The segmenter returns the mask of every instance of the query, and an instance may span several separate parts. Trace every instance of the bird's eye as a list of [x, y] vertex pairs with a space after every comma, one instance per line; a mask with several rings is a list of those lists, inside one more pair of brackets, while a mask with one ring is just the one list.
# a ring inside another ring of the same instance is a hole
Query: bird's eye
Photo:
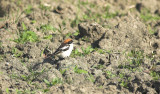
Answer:
[[72, 40], [67, 43], [70, 44], [73, 42], [73, 41]]

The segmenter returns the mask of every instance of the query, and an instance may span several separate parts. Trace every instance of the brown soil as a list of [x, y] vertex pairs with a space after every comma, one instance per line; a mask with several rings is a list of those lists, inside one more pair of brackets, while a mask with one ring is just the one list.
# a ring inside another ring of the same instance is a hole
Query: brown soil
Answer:
[[[44, 94], [42, 93], [51, 94], [107, 94], [114, 93], [127, 94], [131, 93], [142, 94], [160, 94], [160, 19], [146, 20], [142, 18], [143, 11], [149, 11], [150, 15], [155, 16], [160, 18], [160, 0], [147, 0], [143, 1], [135, 0], [72, 0], [1, 0], [0, 3], [0, 73], [0, 94], [7, 94], [5, 93], [14, 94], [18, 93], [31, 94]], [[82, 48], [92, 47], [93, 48], [107, 51], [100, 54], [99, 50], [95, 50], [82, 55], [81, 56], [73, 52], [71, 57], [62, 60], [57, 57], [55, 58], [45, 58], [45, 55], [53, 53], [58, 47], [63, 40], [68, 38], [72, 38], [74, 42], [74, 49], [78, 49], [79, 53], [83, 53]], [[33, 42], [18, 43], [12, 40], [19, 39], [19, 34], [26, 31], [25, 28], [29, 31], [33, 31], [38, 37], [38, 41]], [[53, 83], [53, 79], [59, 79], [56, 84], [49, 86], [45, 80]], [[75, 72], [76, 66], [82, 73]], [[53, 36], [49, 39], [43, 38], [50, 35]], [[47, 24], [48, 28], [42, 26], [46, 26]]]

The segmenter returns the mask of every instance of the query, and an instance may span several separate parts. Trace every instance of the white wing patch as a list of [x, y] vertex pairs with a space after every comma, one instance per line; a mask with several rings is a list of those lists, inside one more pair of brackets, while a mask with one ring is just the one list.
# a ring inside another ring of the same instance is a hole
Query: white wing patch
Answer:
[[65, 45], [64, 47], [60, 48], [62, 51], [67, 50], [69, 49], [69, 45]]

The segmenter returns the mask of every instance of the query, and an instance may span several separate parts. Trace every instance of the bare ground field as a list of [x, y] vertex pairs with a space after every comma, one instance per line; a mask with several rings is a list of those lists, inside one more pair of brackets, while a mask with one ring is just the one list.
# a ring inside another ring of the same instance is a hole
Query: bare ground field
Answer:
[[[0, 0], [0, 75], [0, 94], [112, 94], [110, 93], [117, 94], [160, 94], [160, 0]], [[48, 54], [52, 54], [58, 47], [63, 40], [69, 38], [73, 39], [75, 46], [70, 57], [62, 60], [58, 57], [46, 58], [44, 57]]]

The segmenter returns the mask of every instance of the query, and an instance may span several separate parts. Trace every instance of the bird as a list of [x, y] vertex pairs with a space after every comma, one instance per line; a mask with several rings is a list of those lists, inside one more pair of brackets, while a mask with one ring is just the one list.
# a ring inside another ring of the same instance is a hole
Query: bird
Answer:
[[71, 39], [66, 39], [65, 41], [64, 39], [64, 43], [63, 41], [60, 46], [58, 48], [53, 54], [53, 56], [60, 54], [61, 57], [64, 58], [69, 57], [73, 49], [73, 40]]

